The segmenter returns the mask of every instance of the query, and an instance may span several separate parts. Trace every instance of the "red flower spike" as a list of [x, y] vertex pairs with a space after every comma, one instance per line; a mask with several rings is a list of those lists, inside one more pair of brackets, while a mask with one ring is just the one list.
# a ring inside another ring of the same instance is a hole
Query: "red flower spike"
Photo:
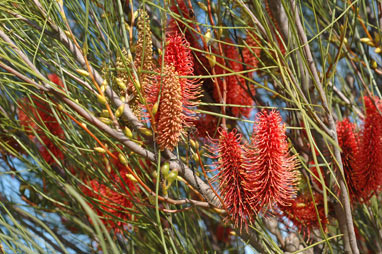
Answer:
[[231, 237], [230, 233], [232, 230], [229, 226], [225, 226], [218, 224], [215, 231], [215, 235], [216, 237], [218, 242], [221, 243], [229, 243], [231, 241]]
[[[32, 107], [26, 98], [20, 101], [20, 106], [18, 110], [18, 117], [21, 125], [32, 141], [37, 142], [37, 138], [33, 135], [32, 129], [34, 129], [42, 140], [42, 144], [38, 142], [39, 150], [44, 160], [50, 165], [55, 163], [54, 157], [60, 160], [64, 160], [64, 155], [61, 150], [61, 149], [57, 147], [45, 133], [42, 128], [48, 129], [51, 134], [62, 139], [64, 138], [64, 132], [53, 113], [48, 103], [42, 100], [35, 96], [32, 96], [33, 105]], [[57, 84], [61, 88], [63, 88], [63, 84], [60, 78], [55, 74], [49, 74], [48, 79]]]
[[[325, 215], [323, 202], [322, 195], [316, 193], [314, 195], [315, 201], [314, 203], [311, 196], [306, 194], [299, 195], [296, 199], [292, 200], [291, 205], [289, 206], [285, 206], [279, 205], [280, 210], [282, 211], [282, 215], [286, 216], [297, 228], [305, 236], [309, 237], [312, 230], [320, 228], [320, 222], [325, 231], [328, 223], [328, 219]], [[317, 215], [316, 209], [317, 207], [319, 219]], [[316, 203], [316, 208], [314, 207]]]
[[218, 131], [219, 135], [219, 140], [211, 140], [213, 144], [208, 147], [210, 152], [215, 155], [211, 157], [217, 161], [214, 164], [218, 173], [216, 176], [219, 181], [219, 190], [221, 195], [229, 217], [233, 222], [235, 226], [241, 229], [244, 224], [247, 229], [248, 227], [248, 221], [251, 221], [254, 211], [251, 205], [251, 200], [254, 194], [246, 188], [245, 181], [247, 177], [245, 160], [243, 155], [243, 150], [240, 144], [241, 140], [241, 135], [235, 130], [228, 132], [220, 128]]
[[354, 170], [357, 166], [356, 157], [358, 153], [359, 140], [358, 133], [355, 132], [355, 124], [351, 123], [347, 118], [342, 121], [337, 123], [337, 129], [338, 143], [342, 151], [341, 155], [343, 166], [344, 173], [348, 188], [351, 200], [357, 199], [358, 197], [357, 187], [355, 183], [354, 176]]
[[382, 182], [382, 117], [379, 112], [382, 107], [382, 100], [375, 98], [371, 99], [366, 96], [364, 98], [366, 113], [364, 124], [360, 139], [360, 146], [358, 155], [356, 160], [358, 163], [354, 175], [355, 183], [361, 196], [365, 202], [370, 199], [374, 192], [380, 189]]
[[[137, 192], [137, 190], [135, 186], [129, 178], [127, 178], [128, 170], [120, 170], [120, 177], [117, 173], [112, 174], [112, 186], [107, 186], [104, 184], [100, 183], [96, 180], [92, 180], [87, 183], [87, 186], [83, 186], [82, 190], [85, 196], [91, 197], [95, 200], [87, 203], [97, 214], [108, 230], [114, 230], [115, 233], [122, 233], [124, 228], [128, 227], [127, 221], [131, 220], [131, 213], [130, 211], [133, 206], [132, 197], [131, 195]], [[100, 205], [92, 205], [97, 202]]]
[[56, 74], [52, 73], [53, 74], [48, 74], [47, 76], [49, 80], [56, 84], [58, 87], [63, 89], [64, 87], [64, 85], [61, 79]]
[[285, 131], [285, 124], [282, 124], [282, 119], [279, 112], [273, 111], [268, 112], [264, 110], [257, 114], [257, 120], [254, 126], [253, 135], [251, 139], [251, 143], [246, 152], [246, 157], [249, 162], [248, 177], [247, 181], [249, 185], [246, 187], [256, 193], [256, 199], [253, 200], [253, 206], [260, 210], [266, 210], [275, 204], [283, 206], [287, 206], [291, 204], [296, 193], [299, 176], [296, 166], [296, 157], [289, 154]]
[[[309, 167], [311, 171], [314, 176], [312, 175], [311, 177], [314, 184], [321, 190], [323, 189], [322, 186], [322, 184], [320, 180], [320, 176], [319, 172], [320, 172], [324, 179], [325, 180], [325, 176], [323, 169], [320, 167], [318, 167], [319, 171], [317, 169], [317, 167], [314, 162], [315, 161], [310, 161], [309, 163]], [[325, 186], [326, 184], [326, 180], [325, 182]]]
[[[164, 60], [167, 65], [175, 67], [175, 72], [177, 72], [179, 76], [194, 76], [193, 63], [193, 59], [189, 45], [188, 41], [182, 36], [177, 34], [175, 34], [167, 37], [166, 49], [165, 50]], [[195, 115], [191, 109], [193, 107], [197, 105], [197, 100], [200, 96], [200, 84], [196, 79], [179, 78], [181, 89], [182, 101], [185, 120], [184, 124], [189, 127], [191, 121], [195, 119]]]
[[194, 124], [197, 130], [196, 134], [196, 138], [197, 137], [203, 140], [208, 139], [208, 137], [212, 137], [217, 133], [218, 125], [218, 118], [212, 115], [205, 114], [201, 115], [200, 115], [198, 119], [194, 122]]
[[[252, 33], [248, 33], [247, 36], [246, 41], [246, 45], [247, 43], [248, 47], [245, 47], [242, 52], [244, 61], [246, 69], [252, 69], [257, 67], [259, 62], [259, 60], [261, 53], [261, 48], [259, 48], [259, 41], [258, 37], [254, 34]], [[253, 73], [252, 71], [251, 74]]]
[[[228, 64], [228, 68], [232, 70], [232, 75], [225, 77], [226, 84], [227, 88], [226, 100], [226, 104], [247, 105], [253, 105], [254, 101], [250, 95], [244, 78], [233, 74], [235, 72], [239, 72], [243, 70], [243, 66], [241, 63], [242, 61], [239, 53], [236, 47], [229, 45], [223, 45], [223, 49], [225, 56], [231, 60], [227, 60]], [[241, 115], [248, 117], [250, 113], [251, 108], [232, 107], [232, 114], [237, 117]], [[213, 95], [215, 100], [219, 102], [219, 96], [218, 91], [216, 86], [214, 86], [214, 91]], [[221, 93], [223, 90], [223, 84], [222, 80], [219, 80], [219, 86]], [[220, 67], [216, 67], [217, 74], [223, 73], [223, 71]], [[251, 94], [254, 95], [255, 91], [254, 89], [251, 89]]]
[[281, 31], [279, 27], [279, 25], [270, 8], [269, 4], [269, 0], [266, 0], [265, 3], [266, 10], [273, 23], [274, 27], [275, 27], [278, 33], [276, 33], [272, 26], [272, 30], [275, 34], [280, 50], [283, 55], [285, 55], [286, 51], [286, 50], [282, 41], [283, 41], [283, 38], [281, 36]]

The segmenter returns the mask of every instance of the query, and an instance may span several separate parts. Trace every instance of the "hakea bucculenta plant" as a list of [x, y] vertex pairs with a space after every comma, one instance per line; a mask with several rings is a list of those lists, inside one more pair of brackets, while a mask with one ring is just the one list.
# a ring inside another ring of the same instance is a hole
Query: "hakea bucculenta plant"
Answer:
[[237, 133], [236, 129], [230, 132], [220, 128], [218, 131], [219, 135], [219, 139], [211, 139], [211, 144], [208, 149], [212, 155], [211, 158], [215, 160], [214, 165], [217, 171], [216, 179], [219, 183], [219, 190], [223, 200], [224, 205], [227, 210], [228, 215], [227, 219], [231, 219], [235, 226], [239, 226], [240, 230], [243, 226], [248, 227], [248, 223], [253, 217], [255, 211], [251, 201], [254, 197], [255, 193], [246, 187], [246, 183], [248, 166], [245, 162], [244, 151], [241, 145], [241, 134]]
[[379, 190], [382, 184], [382, 116], [380, 112], [382, 108], [382, 100], [365, 96], [364, 100], [366, 112], [363, 128], [360, 137], [360, 142], [359, 151], [356, 158], [357, 166], [354, 170], [354, 174], [355, 184], [359, 190], [360, 196], [364, 201], [368, 201], [375, 191]]
[[355, 128], [356, 126], [355, 124], [350, 122], [348, 118], [347, 118], [342, 121], [338, 122], [336, 127], [337, 131], [338, 143], [341, 149], [341, 155], [343, 166], [344, 175], [346, 180], [350, 197], [352, 201], [353, 201], [359, 198], [358, 189], [355, 182], [354, 175], [354, 171], [357, 167], [357, 162], [356, 160], [358, 152], [359, 144], [359, 138]]
[[256, 198], [252, 200], [253, 206], [260, 210], [265, 211], [274, 205], [288, 206], [296, 195], [298, 180], [299, 182], [299, 174], [296, 168], [297, 162], [295, 156], [289, 154], [288, 144], [285, 132], [286, 128], [282, 121], [280, 113], [276, 111], [269, 111], [263, 110], [256, 115], [257, 119], [255, 123], [251, 142], [246, 151], [246, 156], [249, 163], [247, 183], [247, 188], [256, 193]]

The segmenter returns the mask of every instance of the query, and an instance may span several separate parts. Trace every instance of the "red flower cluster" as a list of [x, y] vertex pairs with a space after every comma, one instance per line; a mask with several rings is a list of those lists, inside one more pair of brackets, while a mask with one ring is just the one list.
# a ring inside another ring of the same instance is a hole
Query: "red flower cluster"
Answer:
[[375, 98], [371, 99], [365, 96], [364, 98], [366, 113], [363, 129], [360, 136], [360, 140], [359, 151], [356, 159], [357, 163], [357, 166], [354, 170], [354, 178], [355, 184], [360, 192], [362, 197], [366, 202], [372, 196], [374, 192], [380, 189], [382, 184], [382, 116], [379, 111], [382, 109], [382, 100]]
[[355, 199], [359, 198], [358, 191], [360, 190], [355, 182], [354, 175], [354, 170], [357, 166], [357, 160], [356, 162], [358, 152], [359, 140], [358, 133], [355, 132], [355, 124], [351, 123], [347, 118], [342, 121], [337, 123], [337, 128], [338, 143], [342, 151], [341, 155], [343, 166], [344, 173], [348, 188], [351, 200], [355, 200]]
[[225, 226], [218, 224], [215, 231], [215, 235], [219, 243], [229, 243], [231, 239], [231, 237], [230, 233], [232, 230], [229, 226]]
[[[19, 103], [18, 114], [19, 121], [24, 130], [32, 141], [38, 144], [41, 155], [46, 162], [51, 165], [55, 163], [55, 157], [59, 160], [64, 160], [64, 153], [52, 142], [50, 137], [45, 133], [49, 130], [50, 134], [64, 140], [64, 132], [52, 111], [50, 105], [43, 100], [35, 96], [32, 96], [32, 105], [26, 97]], [[63, 88], [62, 80], [55, 74], [49, 74], [47, 77], [61, 88]], [[42, 142], [40, 143], [32, 130], [41, 138]]]
[[201, 139], [206, 139], [209, 137], [213, 137], [216, 132], [218, 128], [218, 118], [212, 115], [204, 114], [203, 115], [199, 115], [199, 117], [195, 122], [194, 120], [194, 124], [197, 130], [196, 136]]
[[252, 33], [248, 33], [247, 35], [246, 42], [248, 46], [244, 48], [242, 52], [243, 56], [244, 63], [246, 64], [246, 69], [250, 69], [255, 68], [258, 66], [259, 62], [259, 58], [261, 53], [261, 49], [259, 47], [259, 41], [258, 37], [254, 34]]
[[314, 196], [315, 201], [313, 202], [311, 195], [303, 194], [299, 195], [296, 199], [292, 200], [291, 205], [285, 206], [279, 205], [280, 210], [282, 211], [282, 215], [286, 216], [297, 228], [301, 232], [309, 237], [310, 233], [313, 229], [317, 229], [320, 228], [320, 222], [325, 231], [328, 223], [328, 219], [325, 215], [324, 210], [322, 195], [315, 193]]
[[241, 135], [235, 130], [231, 132], [228, 132], [222, 129], [219, 129], [220, 136], [218, 140], [215, 140], [215, 145], [209, 147], [210, 152], [217, 155], [211, 157], [217, 160], [215, 163], [216, 169], [218, 172], [217, 177], [219, 181], [219, 187], [220, 193], [223, 197], [223, 201], [228, 213], [232, 220], [235, 226], [239, 226], [240, 230], [244, 224], [248, 228], [248, 221], [251, 221], [254, 211], [251, 200], [252, 200], [254, 193], [246, 187], [247, 170], [247, 166], [245, 163], [244, 152], [241, 146]]
[[248, 170], [248, 188], [256, 192], [255, 206], [261, 209], [266, 209], [274, 204], [285, 206], [290, 205], [297, 190], [297, 184], [299, 177], [298, 173], [295, 169], [296, 165], [296, 157], [289, 155], [288, 145], [285, 133], [285, 124], [282, 124], [282, 120], [279, 112], [273, 111], [268, 112], [264, 110], [257, 114], [257, 119], [249, 148], [247, 153], [247, 157], [250, 166]]
[[132, 195], [138, 191], [134, 184], [127, 176], [128, 172], [125, 168], [119, 171], [119, 175], [115, 173], [110, 174], [112, 186], [109, 186], [101, 183], [97, 180], [90, 180], [82, 188], [84, 195], [93, 199], [88, 204], [96, 213], [107, 228], [107, 229], [112, 230], [117, 233], [121, 233], [128, 225], [127, 221], [131, 220], [131, 209], [133, 206]]
[[[227, 67], [232, 71], [232, 75], [225, 77], [226, 87], [227, 91], [226, 100], [226, 104], [246, 105], [251, 106], [254, 102], [250, 94], [254, 95], [255, 93], [254, 89], [250, 89], [248, 88], [244, 78], [233, 73], [243, 71], [243, 66], [240, 55], [237, 48], [233, 46], [229, 45], [224, 45], [223, 48], [225, 56], [229, 59]], [[237, 117], [241, 115], [248, 117], [251, 110], [251, 108], [232, 107], [232, 114]], [[220, 101], [217, 87], [215, 85], [213, 96], [216, 101]], [[223, 69], [219, 67], [216, 67], [216, 74], [223, 74]], [[219, 89], [222, 94], [223, 88], [223, 82], [221, 79], [219, 82]]]
[[[185, 38], [185, 37], [176, 33], [174, 35], [168, 36], [167, 39], [165, 52], [164, 59], [166, 65], [173, 66], [175, 67], [175, 72], [180, 76], [192, 76], [194, 72], [193, 68], [194, 64], [189, 42]], [[180, 83], [181, 87], [182, 101], [184, 114], [184, 123], [187, 125], [193, 120], [195, 119], [193, 111], [192, 112], [190, 108], [197, 105], [197, 100], [200, 96], [200, 84], [197, 80], [193, 79], [183, 78], [179, 78]]]
[[291, 205], [297, 190], [297, 185], [299, 178], [298, 173], [295, 169], [296, 165], [295, 157], [289, 155], [285, 132], [285, 125], [281, 125], [281, 117], [279, 113], [275, 111], [268, 112], [264, 111], [257, 113], [257, 121], [255, 125], [251, 145], [245, 148], [241, 147], [241, 135], [237, 134], [236, 130], [229, 133], [224, 130], [219, 130], [220, 136], [218, 140], [212, 140], [214, 144], [208, 148], [210, 152], [217, 155], [211, 157], [216, 160], [215, 165], [218, 172], [217, 177], [219, 180], [219, 189], [228, 213], [236, 226], [246, 225], [252, 218], [254, 213], [261, 211], [266, 211], [275, 205], [282, 206], [286, 206]]
[[266, 10], [274, 25], [277, 31], [277, 33], [273, 28], [272, 30], [275, 34], [280, 50], [283, 55], [285, 55], [286, 51], [286, 50], [283, 43], [283, 39], [281, 35], [281, 31], [279, 27], [279, 25], [274, 16], [270, 8], [269, 4], [269, 0], [266, 0], [265, 3]]

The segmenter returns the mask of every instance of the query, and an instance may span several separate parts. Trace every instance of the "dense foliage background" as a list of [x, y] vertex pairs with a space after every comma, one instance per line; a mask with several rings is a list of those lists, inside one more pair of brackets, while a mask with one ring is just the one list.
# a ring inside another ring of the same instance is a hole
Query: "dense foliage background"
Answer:
[[287, 253], [382, 253], [381, 197], [382, 175], [382, 103], [381, 99], [382, 51], [381, 37], [382, 5], [380, 1], [313, 0], [309, 1], [269, 0], [136, 1], [130, 0], [1, 0], [0, 9], [0, 253]]

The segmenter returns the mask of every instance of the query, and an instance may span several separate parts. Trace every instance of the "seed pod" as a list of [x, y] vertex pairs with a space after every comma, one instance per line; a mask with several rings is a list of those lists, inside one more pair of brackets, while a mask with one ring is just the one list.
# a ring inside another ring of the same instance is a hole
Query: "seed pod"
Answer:
[[162, 165], [161, 170], [161, 172], [165, 178], [167, 178], [169, 174], [170, 166], [168, 162], [166, 162]]
[[177, 178], [178, 174], [178, 169], [173, 169], [168, 175], [166, 179], [168, 181], [169, 185], [174, 182]]
[[108, 118], [102, 117], [97, 118], [104, 123], [108, 125], [112, 124], [112, 120]]

